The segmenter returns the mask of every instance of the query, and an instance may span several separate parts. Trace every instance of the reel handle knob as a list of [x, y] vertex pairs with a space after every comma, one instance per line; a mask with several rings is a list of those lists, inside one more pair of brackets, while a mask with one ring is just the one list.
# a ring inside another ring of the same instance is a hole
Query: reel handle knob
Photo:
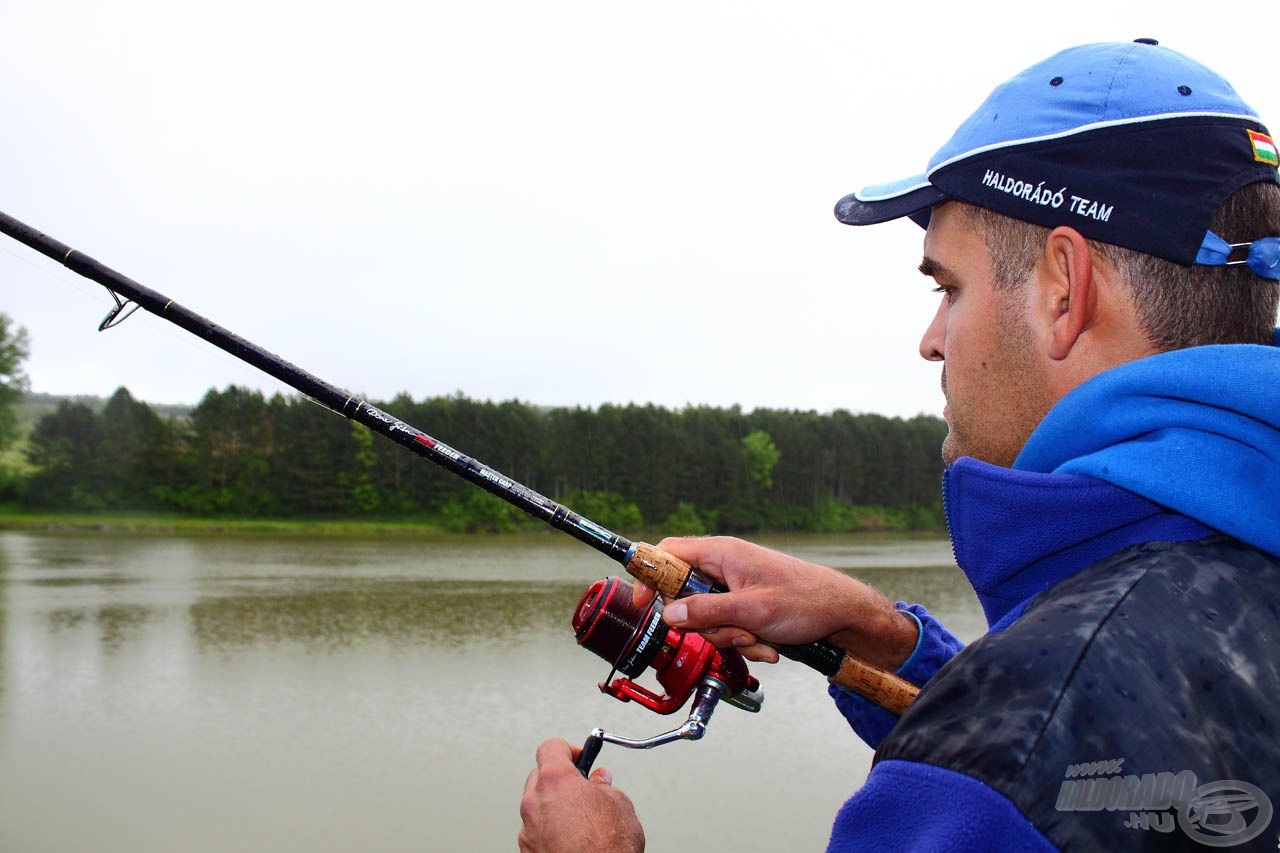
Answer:
[[604, 742], [602, 736], [605, 732], [601, 729], [597, 728], [592, 730], [585, 742], [581, 752], [574, 764], [584, 778], [588, 777], [592, 766], [599, 753]]

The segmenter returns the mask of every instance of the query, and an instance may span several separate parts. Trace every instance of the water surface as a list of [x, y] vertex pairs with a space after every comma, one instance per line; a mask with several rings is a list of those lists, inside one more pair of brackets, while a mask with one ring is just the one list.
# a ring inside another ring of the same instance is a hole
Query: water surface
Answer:
[[[597, 692], [609, 667], [574, 644], [569, 615], [588, 583], [621, 568], [580, 544], [556, 535], [435, 540], [5, 533], [0, 533], [0, 849], [8, 851], [192, 851], [513, 850], [520, 795], [538, 742], [555, 735], [579, 744], [594, 725], [637, 738], [676, 727], [684, 716], [661, 717]], [[753, 667], [764, 686], [766, 705], [757, 716], [723, 705], [702, 741], [635, 753], [606, 746], [599, 760], [633, 798], [653, 850], [674, 850], [696, 842], [729, 849], [822, 849], [835, 811], [867, 774], [871, 755], [830, 705], [823, 678], [795, 663]], [[982, 615], [944, 540], [796, 536], [767, 539], [767, 544], [863, 577], [892, 597], [925, 603], [966, 640], [983, 631]]]

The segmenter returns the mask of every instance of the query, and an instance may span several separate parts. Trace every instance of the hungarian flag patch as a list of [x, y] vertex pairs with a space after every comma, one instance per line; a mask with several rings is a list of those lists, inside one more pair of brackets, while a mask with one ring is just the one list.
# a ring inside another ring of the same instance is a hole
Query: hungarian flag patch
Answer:
[[1247, 132], [1252, 146], [1255, 160], [1274, 166], [1280, 165], [1280, 157], [1275, 143], [1271, 137], [1265, 134], [1249, 130]]

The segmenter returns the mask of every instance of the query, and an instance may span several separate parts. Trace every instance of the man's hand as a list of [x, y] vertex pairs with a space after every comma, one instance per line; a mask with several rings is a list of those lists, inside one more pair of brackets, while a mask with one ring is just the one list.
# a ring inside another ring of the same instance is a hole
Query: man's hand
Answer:
[[[734, 646], [748, 659], [776, 663], [779, 654], [759, 639], [782, 644], [803, 644], [828, 638], [842, 648], [871, 663], [893, 671], [903, 663], [915, 647], [918, 633], [915, 622], [874, 589], [840, 572], [731, 537], [666, 538], [656, 546], [694, 565], [698, 570], [721, 581], [731, 590], [727, 593], [691, 596], [668, 603], [663, 615], [667, 622], [680, 628], [698, 630], [719, 647]], [[636, 584], [636, 603], [647, 604], [655, 592], [642, 584]]]
[[612, 787], [610, 773], [602, 768], [593, 771], [590, 779], [584, 779], [573, 763], [580, 751], [560, 739], [551, 739], [539, 746], [536, 757], [537, 767], [529, 774], [520, 808], [523, 826], [518, 836], [519, 850], [524, 851], [545, 851], [556, 853], [595, 853], [603, 851], [641, 851], [645, 848], [644, 833], [630, 800], [625, 794]]

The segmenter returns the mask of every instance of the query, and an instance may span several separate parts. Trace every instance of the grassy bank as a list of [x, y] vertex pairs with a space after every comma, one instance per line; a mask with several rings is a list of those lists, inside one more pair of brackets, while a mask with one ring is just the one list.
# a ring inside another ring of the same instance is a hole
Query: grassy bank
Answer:
[[40, 532], [155, 533], [169, 533], [185, 535], [258, 534], [281, 536], [387, 537], [392, 536], [437, 536], [448, 533], [440, 525], [422, 520], [376, 520], [225, 518], [196, 517], [172, 514], [118, 513], [69, 513], [29, 512], [9, 507], [0, 507], [0, 530]]

